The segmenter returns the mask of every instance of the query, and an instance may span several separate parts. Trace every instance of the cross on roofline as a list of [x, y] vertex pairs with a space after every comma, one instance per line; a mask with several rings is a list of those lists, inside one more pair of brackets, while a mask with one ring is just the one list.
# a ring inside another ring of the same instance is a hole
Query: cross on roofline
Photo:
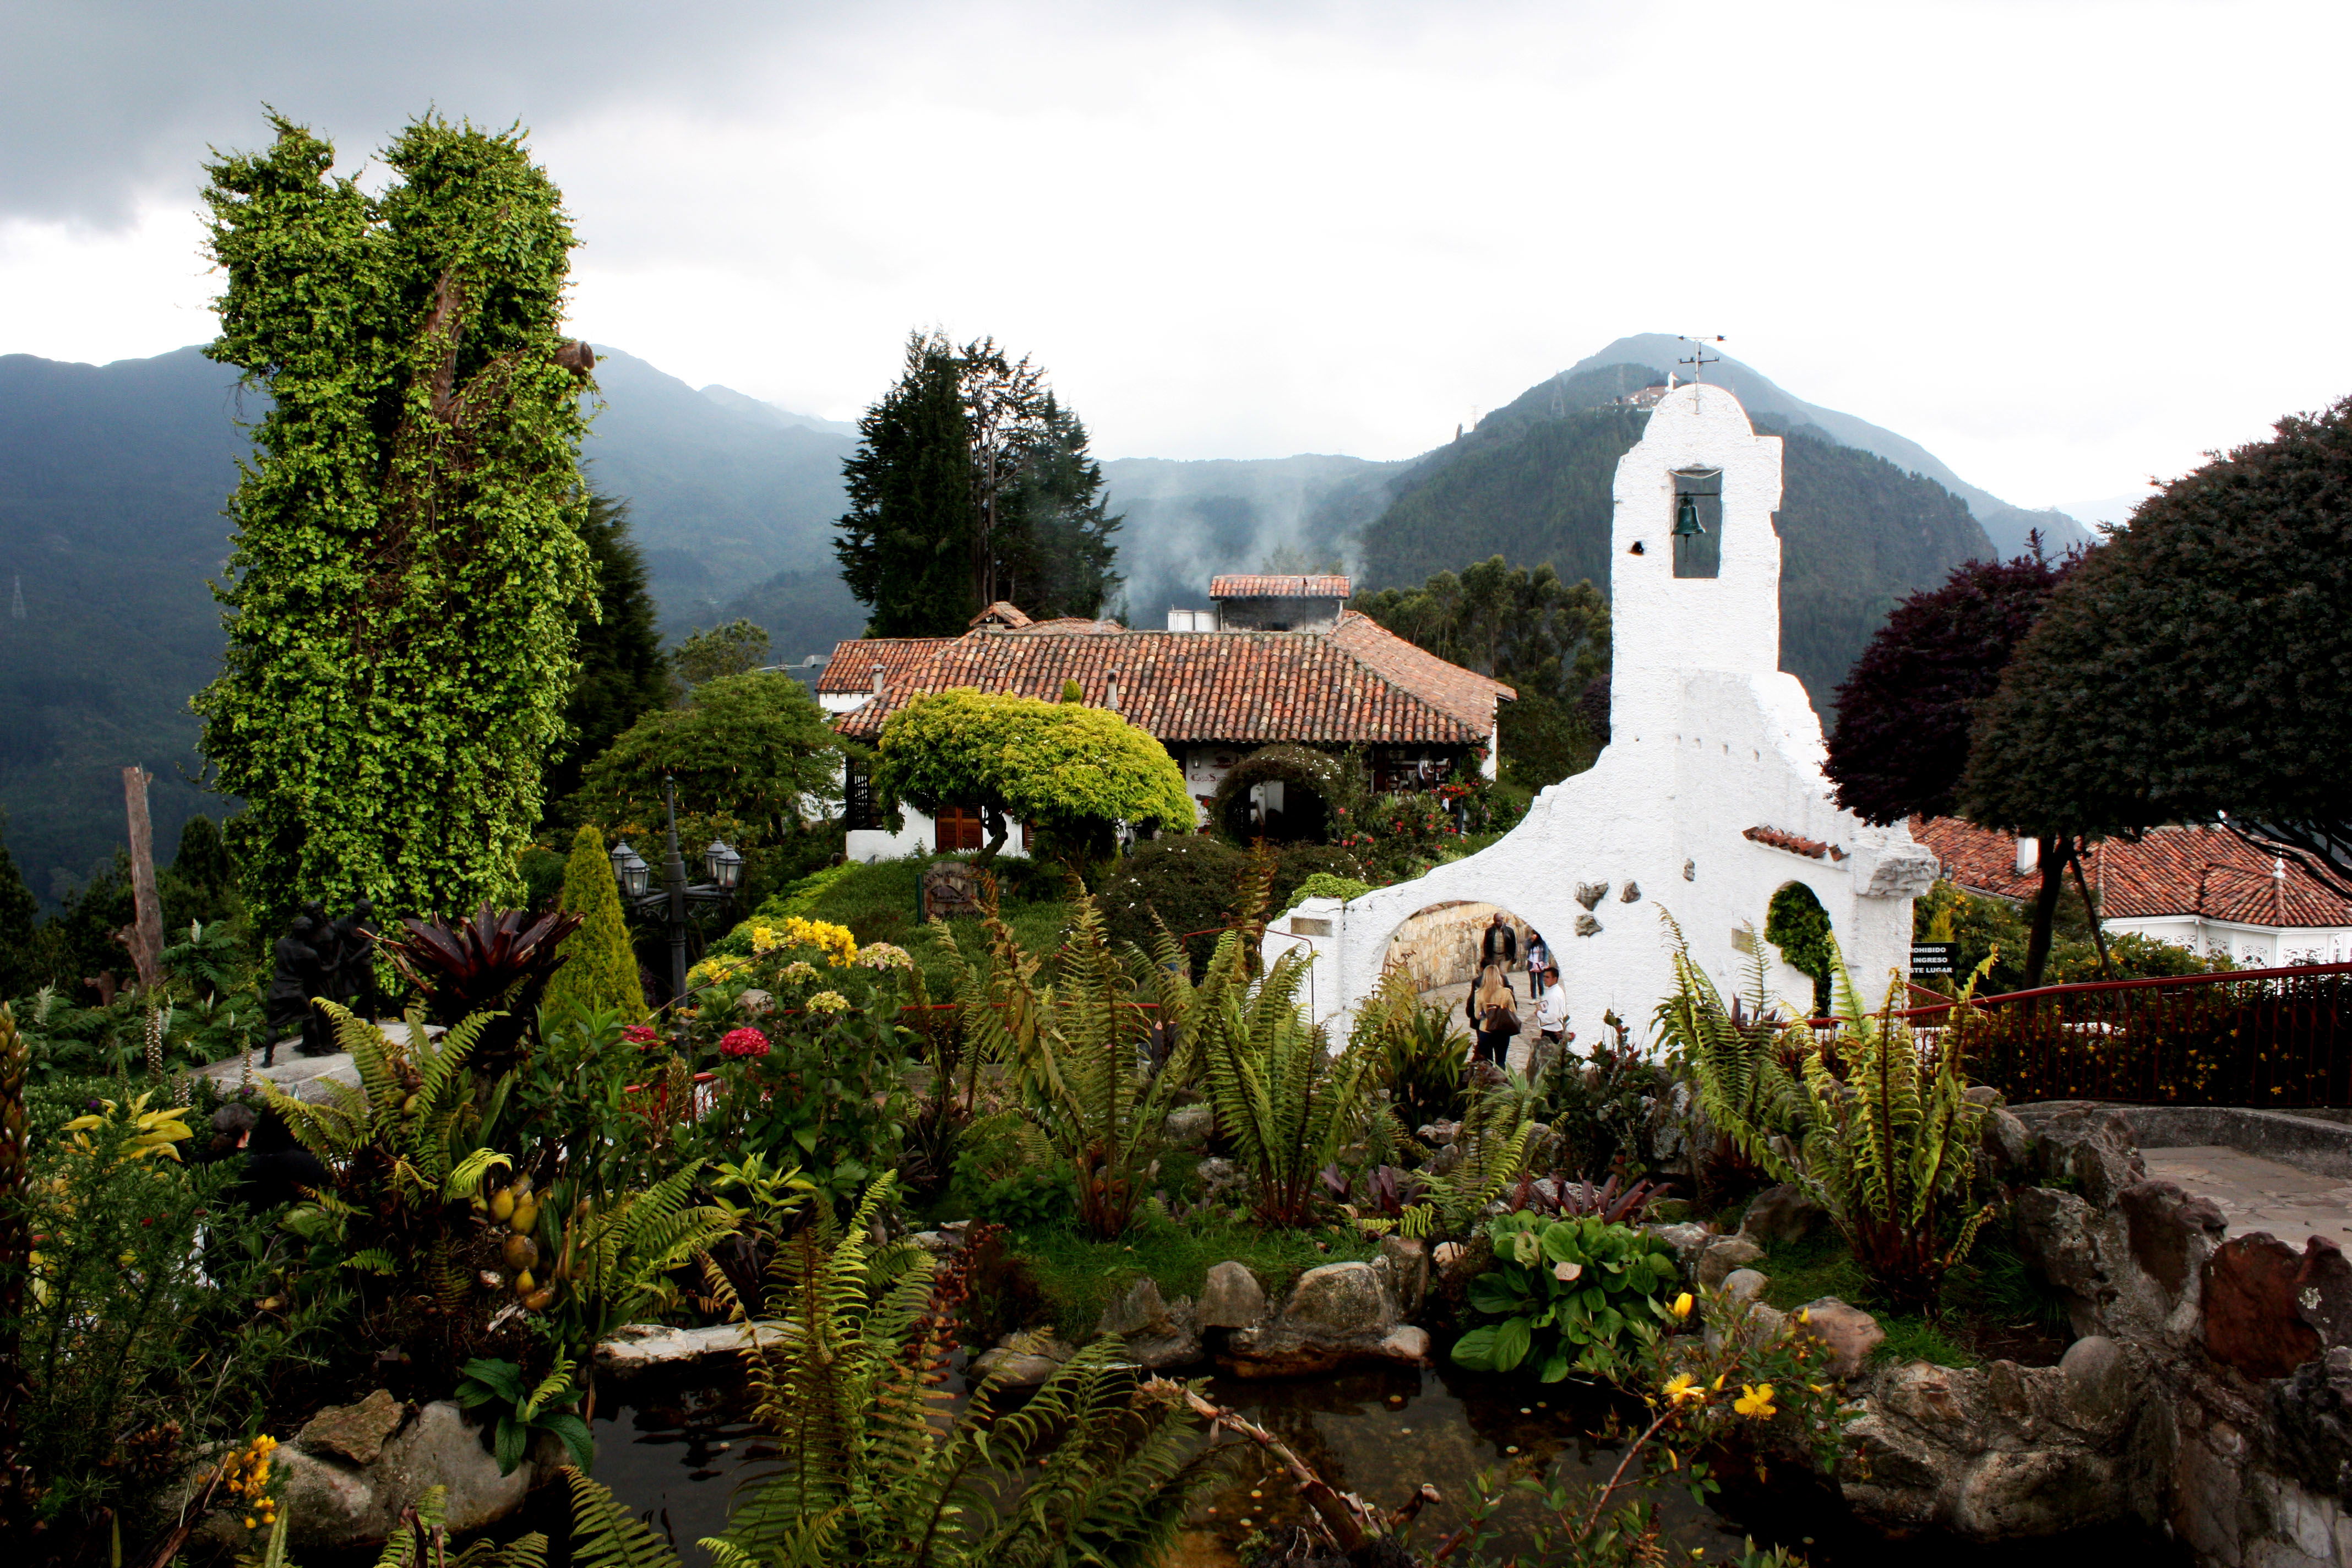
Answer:
[[1685, 335], [1678, 337], [1678, 341], [1694, 344], [1694, 354], [1690, 357], [1679, 359], [1677, 363], [1693, 366], [1693, 381], [1695, 384], [1703, 384], [1703, 369], [1706, 364], [1720, 363], [1722, 356], [1718, 354], [1710, 358], [1706, 353], [1706, 343], [1727, 341], [1722, 335], [1695, 337]]

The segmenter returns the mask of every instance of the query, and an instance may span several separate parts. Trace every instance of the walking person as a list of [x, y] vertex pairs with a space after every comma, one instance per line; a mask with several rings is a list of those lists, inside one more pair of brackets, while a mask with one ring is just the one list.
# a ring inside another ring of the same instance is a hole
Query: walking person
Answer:
[[1465, 1001], [1465, 1012], [1475, 1034], [1474, 1060], [1488, 1061], [1498, 1067], [1506, 1066], [1509, 1043], [1520, 1033], [1522, 1026], [1513, 1005], [1514, 997], [1498, 965], [1487, 965], [1471, 996]]
[[1482, 932], [1479, 962], [1482, 972], [1489, 968], [1497, 969], [1501, 974], [1507, 992], [1510, 989], [1508, 976], [1518, 957], [1517, 932], [1498, 909]]

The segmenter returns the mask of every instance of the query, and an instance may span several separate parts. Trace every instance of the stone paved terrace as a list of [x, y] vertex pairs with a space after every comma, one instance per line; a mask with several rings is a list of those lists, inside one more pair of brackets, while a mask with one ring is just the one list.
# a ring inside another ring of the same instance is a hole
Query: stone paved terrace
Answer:
[[[257, 1083], [266, 1080], [296, 1100], [324, 1103], [331, 1100], [331, 1085], [339, 1083], [357, 1089], [361, 1080], [352, 1056], [344, 1052], [312, 1058], [302, 1057], [298, 1050], [299, 1037], [278, 1042], [273, 1067], [264, 1068], [258, 1052], [253, 1058], [252, 1075]], [[226, 1093], [238, 1088], [245, 1071], [243, 1058], [232, 1057], [201, 1069], [198, 1075], [215, 1080]], [[394, 1042], [404, 1040], [407, 1026], [399, 1020], [383, 1020], [377, 1026]], [[437, 1032], [436, 1026], [428, 1026], [428, 1037]]]
[[2352, 1180], [2321, 1174], [2225, 1145], [2212, 1144], [2142, 1149], [2149, 1178], [2174, 1183], [2185, 1191], [2211, 1199], [2225, 1215], [2230, 1237], [2264, 1231], [2299, 1250], [2315, 1234], [2352, 1254]]

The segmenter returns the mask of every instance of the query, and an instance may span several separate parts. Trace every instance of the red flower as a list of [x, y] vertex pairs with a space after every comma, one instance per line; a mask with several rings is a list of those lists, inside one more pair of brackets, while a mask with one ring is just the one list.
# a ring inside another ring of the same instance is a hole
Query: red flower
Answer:
[[730, 1058], [742, 1058], [765, 1057], [770, 1054], [771, 1047], [767, 1037], [758, 1030], [748, 1026], [736, 1028], [720, 1038], [719, 1048], [721, 1054]]
[[644, 1045], [656, 1043], [658, 1038], [656, 1031], [648, 1025], [625, 1026], [622, 1032], [622, 1038], [630, 1043]]

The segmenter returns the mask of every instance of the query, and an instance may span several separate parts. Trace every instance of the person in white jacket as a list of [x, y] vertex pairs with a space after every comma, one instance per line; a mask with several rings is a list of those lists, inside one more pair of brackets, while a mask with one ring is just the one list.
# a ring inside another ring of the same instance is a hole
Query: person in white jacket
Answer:
[[1558, 965], [1547, 965], [1541, 974], [1542, 991], [1535, 1019], [1538, 1042], [1564, 1049], [1576, 1037], [1567, 1026], [1569, 1021], [1568, 1000]]

